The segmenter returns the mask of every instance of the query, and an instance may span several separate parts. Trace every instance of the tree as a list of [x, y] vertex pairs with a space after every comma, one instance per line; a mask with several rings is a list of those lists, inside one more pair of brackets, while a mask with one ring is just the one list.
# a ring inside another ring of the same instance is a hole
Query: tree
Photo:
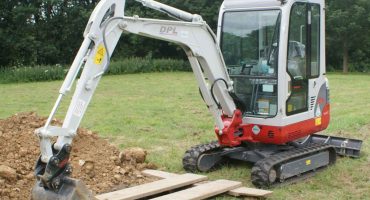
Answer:
[[355, 53], [369, 55], [368, 45], [370, 45], [369, 40], [370, 31], [369, 27], [370, 21], [370, 1], [366, 0], [355, 0], [351, 1], [345, 0], [329, 0], [327, 7], [327, 16], [328, 56], [329, 63], [335, 64], [333, 63], [339, 64], [340, 56], [342, 59], [342, 69], [344, 73], [348, 73], [351, 60], [351, 55], [354, 60], [353, 63], [359, 63], [359, 59], [363, 59], [365, 58], [354, 57]]
[[13, 64], [20, 63], [29, 63], [34, 62], [36, 58], [35, 53], [35, 47], [36, 43], [34, 35], [35, 30], [32, 24], [32, 18], [28, 17], [35, 11], [35, 7], [31, 6], [33, 5], [27, 1], [21, 3], [17, 1], [12, 1], [9, 0], [5, 1], [0, 1], [0, 10], [2, 14], [0, 17], [0, 40], [2, 41], [0, 44], [0, 61], [1, 65]]
[[[36, 65], [41, 64], [70, 64], [77, 52], [83, 39], [82, 35], [89, 17], [99, 0], [0, 0], [0, 66]], [[370, 0], [327, 0], [327, 58], [328, 64], [338, 70], [338, 66], [342, 66], [344, 72], [351, 70], [363, 71], [370, 70], [370, 20]], [[186, 59], [186, 57], [182, 49], [175, 44], [125, 33], [117, 47], [114, 59], [131, 57], [174, 58]], [[218, 11], [223, 0], [157, 0], [161, 2], [195, 14], [200, 14], [213, 30], [217, 31]], [[163, 13], [146, 8], [136, 1], [126, 0], [126, 16], [138, 15], [142, 17], [166, 19], [172, 19]]]
[[82, 40], [82, 33], [92, 10], [95, 7], [96, 1], [86, 0], [84, 1], [78, 0], [4, 0], [0, 2], [0, 9], [1, 13], [0, 20], [0, 38], [2, 42], [0, 44], [0, 66], [11, 66], [45, 64], [70, 63]]

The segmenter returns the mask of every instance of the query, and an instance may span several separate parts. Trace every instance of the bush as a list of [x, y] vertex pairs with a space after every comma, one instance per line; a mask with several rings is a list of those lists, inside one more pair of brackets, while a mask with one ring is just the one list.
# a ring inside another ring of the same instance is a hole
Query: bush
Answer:
[[[191, 71], [190, 65], [187, 61], [170, 59], [160, 59], [138, 58], [130, 58], [117, 61], [112, 61], [109, 70], [107, 74], [110, 75], [131, 74], [136, 73], [163, 72], [174, 71]], [[23, 67], [1, 68], [0, 71], [0, 83], [30, 82], [45, 81], [59, 80], [63, 80], [68, 72], [68, 68], [59, 65], [53, 66], [45, 66]]]
[[47, 81], [56, 80], [60, 80], [64, 78], [68, 70], [64, 67], [59, 65], [54, 65], [56, 66], [42, 66], [26, 67], [22, 67], [2, 68], [0, 71], [0, 83], [26, 82]]
[[126, 59], [118, 61], [114, 61], [110, 64], [110, 68], [109, 69], [108, 74], [115, 75], [121, 74], [144, 73], [154, 72], [183, 71], [189, 71], [191, 70], [190, 65], [187, 61], [170, 59], [157, 59], [137, 58], [129, 58], [131, 59]]

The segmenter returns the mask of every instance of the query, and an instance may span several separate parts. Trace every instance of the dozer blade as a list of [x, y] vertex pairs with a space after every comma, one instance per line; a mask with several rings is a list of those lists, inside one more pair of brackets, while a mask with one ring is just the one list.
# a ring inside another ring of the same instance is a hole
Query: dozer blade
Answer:
[[97, 199], [93, 196], [93, 195], [91, 191], [89, 190], [81, 180], [79, 180], [68, 178], [64, 178], [63, 183], [63, 184], [57, 192], [53, 191], [43, 188], [38, 180], [32, 190], [32, 194], [31, 199], [34, 200], [93, 200]]
[[340, 137], [323, 135], [313, 134], [311, 137], [311, 141], [312, 143], [323, 144], [328, 144], [334, 147], [336, 151], [337, 154], [341, 156], [346, 156], [356, 158], [358, 158], [360, 155], [361, 148], [363, 141], [355, 139], [344, 138]]

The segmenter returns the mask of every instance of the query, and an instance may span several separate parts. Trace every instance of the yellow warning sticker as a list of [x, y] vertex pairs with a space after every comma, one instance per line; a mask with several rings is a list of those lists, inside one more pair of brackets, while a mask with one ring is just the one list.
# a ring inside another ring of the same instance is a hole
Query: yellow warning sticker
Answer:
[[306, 160], [306, 165], [308, 165], [306, 166], [311, 165], [311, 160]]
[[322, 118], [320, 117], [318, 118], [316, 118], [315, 121], [315, 126], [320, 126], [322, 123]]
[[95, 56], [94, 63], [98, 65], [99, 65], [103, 62], [106, 52], [106, 50], [103, 45], [99, 45], [97, 51], [97, 52]]
[[288, 104], [288, 112], [292, 112], [293, 110], [293, 105], [292, 104]]

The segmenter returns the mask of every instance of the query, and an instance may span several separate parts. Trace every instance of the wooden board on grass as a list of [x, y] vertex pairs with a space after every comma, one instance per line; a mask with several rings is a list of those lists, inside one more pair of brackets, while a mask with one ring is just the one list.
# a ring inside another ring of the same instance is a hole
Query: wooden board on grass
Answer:
[[[267, 197], [267, 196], [272, 194], [272, 191], [257, 189], [253, 188], [241, 187], [228, 191], [228, 193], [229, 195], [238, 197], [242, 196], [261, 197]], [[156, 170], [144, 170], [143, 173], [144, 175], [159, 178], [163, 178], [163, 179], [167, 178], [171, 178], [177, 176], [178, 176], [178, 174], [172, 173]], [[194, 185], [199, 185], [205, 183], [203, 182], [199, 182]]]
[[175, 189], [194, 184], [202, 181], [207, 180], [207, 177], [205, 176], [193, 174], [183, 174], [185, 175], [180, 175], [165, 179], [133, 187], [125, 189], [96, 196], [97, 200], [129, 200], [138, 199], [158, 194]]
[[238, 197], [242, 196], [259, 197], [266, 197], [272, 194], [272, 191], [257, 189], [253, 188], [241, 187], [240, 188], [234, 189], [229, 191], [228, 194], [232, 196]]
[[152, 199], [155, 200], [198, 200], [205, 199], [211, 197], [213, 197], [239, 187], [241, 187], [242, 183], [240, 182], [225, 180], [215, 180], [217, 181], [213, 181], [183, 190], [173, 193], [159, 197]]

